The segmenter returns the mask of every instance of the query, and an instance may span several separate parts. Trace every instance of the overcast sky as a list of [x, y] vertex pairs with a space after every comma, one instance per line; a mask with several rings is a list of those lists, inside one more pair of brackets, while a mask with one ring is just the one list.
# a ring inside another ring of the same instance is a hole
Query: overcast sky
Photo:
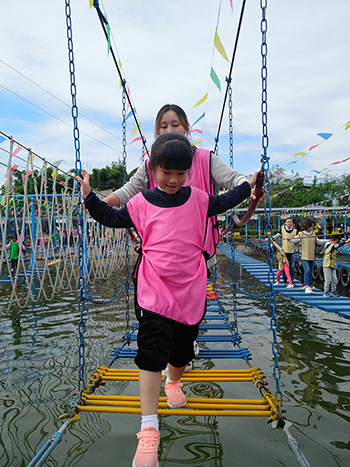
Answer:
[[[314, 175], [311, 171], [331, 167], [326, 173], [343, 173], [349, 171], [350, 161], [330, 167], [331, 163], [350, 157], [350, 128], [345, 131], [345, 125], [350, 119], [350, 0], [268, 0], [267, 16], [268, 72], [268, 124], [270, 164], [297, 171], [303, 176]], [[202, 147], [213, 148], [230, 65], [214, 48], [214, 36], [220, 10], [218, 33], [227, 55], [231, 59], [242, 1], [233, 1], [233, 15], [229, 0], [105, 0], [99, 4], [107, 15], [113, 36], [112, 46], [122, 62], [122, 72], [131, 91], [131, 97], [149, 147], [153, 141], [154, 117], [164, 103], [176, 103], [185, 109], [191, 124], [205, 111], [206, 117], [193, 127], [203, 131]], [[66, 21], [64, 0], [1, 0], [0, 8], [0, 130], [51, 162], [63, 160], [61, 168], [67, 171], [74, 166], [75, 151], [73, 143]], [[82, 161], [85, 168], [103, 167], [121, 158], [121, 94], [118, 75], [111, 56], [107, 54], [107, 45], [95, 8], [90, 9], [88, 0], [71, 1], [73, 37]], [[261, 61], [260, 0], [247, 0], [233, 71], [235, 169], [247, 175], [259, 168], [261, 152]], [[137, 142], [128, 147], [128, 172], [139, 165], [141, 149]], [[228, 163], [227, 122], [225, 117], [220, 136], [219, 155]], [[210, 79], [211, 65], [221, 81], [221, 93]], [[135, 125], [130, 117], [127, 128], [129, 142], [138, 135], [130, 136]], [[193, 107], [207, 92], [209, 97], [203, 104]], [[332, 133], [327, 141], [317, 133]], [[192, 135], [193, 143], [199, 140], [198, 132]], [[0, 165], [0, 180], [4, 175], [4, 167]], [[300, 152], [307, 152], [305, 157], [293, 155]], [[1, 162], [5, 161], [4, 153], [0, 152]]]

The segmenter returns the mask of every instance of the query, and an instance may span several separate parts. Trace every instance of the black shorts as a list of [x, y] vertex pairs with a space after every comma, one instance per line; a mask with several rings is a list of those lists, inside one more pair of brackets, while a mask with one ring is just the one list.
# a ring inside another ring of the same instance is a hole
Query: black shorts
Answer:
[[199, 323], [195, 325], [186, 325], [166, 318], [156, 313], [149, 312], [138, 308], [136, 314], [139, 324], [137, 340], [138, 346], [137, 356], [135, 358], [135, 362], [139, 369], [150, 371], [160, 371], [165, 369], [168, 363], [175, 367], [181, 367], [186, 365], [194, 358], [194, 349], [193, 344], [198, 335]]

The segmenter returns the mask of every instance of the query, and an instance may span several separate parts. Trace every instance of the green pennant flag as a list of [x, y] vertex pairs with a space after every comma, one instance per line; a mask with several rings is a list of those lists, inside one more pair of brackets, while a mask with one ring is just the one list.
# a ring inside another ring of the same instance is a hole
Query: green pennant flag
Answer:
[[109, 55], [111, 47], [110, 36], [110, 26], [108, 22], [107, 16], [105, 16], [106, 24], [107, 35], [108, 41], [108, 55]]
[[216, 73], [212, 67], [211, 66], [211, 71], [210, 76], [212, 80], [219, 90], [221, 91], [221, 86], [220, 81]]

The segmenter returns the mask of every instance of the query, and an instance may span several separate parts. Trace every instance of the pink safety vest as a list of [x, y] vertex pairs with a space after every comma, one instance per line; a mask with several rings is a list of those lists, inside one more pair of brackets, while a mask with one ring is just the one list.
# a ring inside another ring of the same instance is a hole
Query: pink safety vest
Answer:
[[134, 276], [136, 287], [136, 297], [138, 305], [143, 309], [154, 312], [181, 323], [190, 325], [197, 324], [203, 316], [205, 311], [207, 278], [206, 262], [203, 254], [206, 234], [207, 214], [209, 200], [208, 194], [191, 186], [191, 194], [186, 203], [180, 206], [172, 207], [157, 207], [146, 200], [141, 192], [127, 202], [127, 208], [130, 216], [142, 241], [142, 253], [136, 266]]
[[[202, 190], [209, 194], [214, 195], [214, 187], [211, 183], [211, 152], [206, 149], [197, 148], [194, 154], [192, 166], [190, 170], [189, 175], [185, 183], [185, 187], [187, 185], [193, 186]], [[216, 219], [216, 217], [212, 216], [207, 221], [208, 225], [207, 229], [208, 231], [206, 239], [205, 249], [208, 254], [210, 259], [215, 253], [215, 248], [219, 241], [219, 237]], [[157, 184], [155, 178], [149, 167], [149, 159], [146, 163], [146, 167], [148, 175], [150, 189], [156, 188]]]

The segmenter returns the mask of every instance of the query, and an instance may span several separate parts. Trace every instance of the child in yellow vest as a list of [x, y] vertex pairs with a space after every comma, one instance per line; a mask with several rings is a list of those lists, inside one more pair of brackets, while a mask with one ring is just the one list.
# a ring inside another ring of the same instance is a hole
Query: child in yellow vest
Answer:
[[[346, 243], [350, 243], [350, 238], [345, 241], [341, 241], [340, 235], [331, 235], [329, 242], [326, 243], [324, 250], [323, 266], [324, 278], [324, 297], [337, 297], [339, 296], [336, 290], [337, 283], [336, 266], [336, 257], [338, 248], [342, 246]], [[331, 292], [328, 291], [331, 286]]]
[[315, 250], [316, 244], [322, 244], [328, 241], [325, 239], [319, 239], [316, 235], [313, 229], [314, 223], [311, 218], [307, 218], [304, 223], [304, 230], [302, 231], [296, 236], [293, 238], [287, 240], [290, 242], [295, 243], [300, 242], [300, 246], [301, 252], [300, 256], [303, 269], [304, 290], [306, 294], [313, 294], [311, 286], [312, 274], [314, 266], [315, 254]]
[[284, 272], [286, 276], [288, 281], [288, 285], [287, 288], [293, 288], [293, 282], [290, 273], [289, 268], [289, 264], [288, 260], [284, 251], [277, 243], [272, 240], [272, 244], [274, 248], [274, 253], [276, 258], [278, 262], [278, 270], [276, 276], [276, 281], [273, 286], [277, 286], [280, 285], [280, 279], [283, 272]]

